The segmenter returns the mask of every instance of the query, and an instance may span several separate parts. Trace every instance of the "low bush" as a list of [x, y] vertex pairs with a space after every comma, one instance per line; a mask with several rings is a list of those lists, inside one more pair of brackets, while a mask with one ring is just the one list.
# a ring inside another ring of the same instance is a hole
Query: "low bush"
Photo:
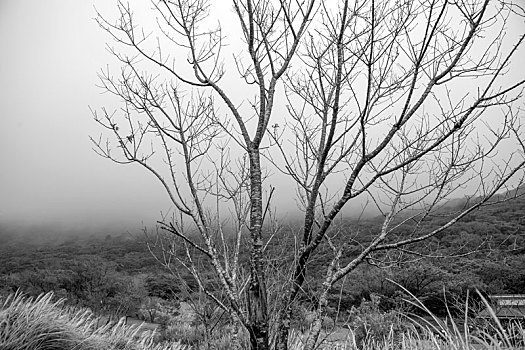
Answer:
[[410, 327], [410, 323], [400, 317], [399, 313], [395, 311], [383, 312], [380, 308], [380, 297], [375, 295], [370, 295], [370, 301], [363, 300], [359, 307], [353, 307], [349, 313], [348, 326], [353, 332], [354, 341], [357, 347], [361, 349], [365, 348], [366, 344], [375, 343], [381, 343], [388, 340], [391, 344], [399, 342], [397, 340], [402, 334], [406, 334]]

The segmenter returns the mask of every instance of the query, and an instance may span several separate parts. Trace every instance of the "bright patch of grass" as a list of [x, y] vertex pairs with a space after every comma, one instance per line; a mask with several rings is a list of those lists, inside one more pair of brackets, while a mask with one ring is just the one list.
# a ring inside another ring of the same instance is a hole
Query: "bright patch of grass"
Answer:
[[53, 301], [53, 293], [43, 294], [36, 298], [29, 298], [18, 293], [9, 296], [0, 305], [0, 350], [7, 350], [160, 350], [182, 350], [186, 348], [177, 343], [163, 345], [154, 343], [154, 335], [150, 332], [142, 332], [139, 326], [126, 326], [123, 319], [116, 324], [109, 324], [101, 327], [97, 327], [97, 320], [86, 310], [73, 310], [65, 308], [63, 300]]

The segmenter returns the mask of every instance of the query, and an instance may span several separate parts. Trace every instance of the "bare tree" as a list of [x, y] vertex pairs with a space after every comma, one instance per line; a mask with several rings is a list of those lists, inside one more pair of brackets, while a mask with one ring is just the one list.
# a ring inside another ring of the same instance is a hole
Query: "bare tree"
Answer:
[[[317, 343], [330, 289], [364, 261], [381, 265], [381, 252], [393, 250], [408, 253], [415, 244], [429, 239], [474, 210], [495, 202], [491, 199], [511, 181], [518, 186], [523, 176], [525, 147], [519, 117], [525, 79], [508, 74], [525, 38], [508, 35], [507, 23], [521, 19], [520, 7], [501, 1], [477, 0], [453, 2], [445, 0], [353, 1], [272, 1], [232, 0], [242, 46], [228, 47], [221, 25], [209, 22], [213, 10], [206, 0], [152, 0], [156, 28], [145, 29], [137, 22], [129, 4], [118, 1], [119, 16], [115, 22], [98, 14], [97, 21], [116, 43], [107, 47], [122, 66], [115, 76], [109, 69], [101, 74], [102, 87], [122, 100], [122, 110], [111, 113], [104, 109], [93, 113], [96, 120], [113, 135], [117, 143], [101, 138], [93, 140], [97, 153], [118, 163], [137, 163], [151, 172], [165, 189], [175, 209], [172, 219], [159, 222], [164, 230], [183, 244], [186, 257], [173, 254], [173, 247], [165, 246], [165, 263], [178, 259], [194, 276], [202, 290], [222, 308], [238, 320], [248, 332], [252, 349], [287, 349], [292, 306], [305, 282], [308, 261], [319, 246], [325, 244], [334, 251], [316, 305], [316, 317], [304, 348], [313, 349]], [[270, 308], [265, 247], [279, 229], [270, 218], [273, 189], [264, 184], [269, 169], [278, 169], [295, 182], [304, 221], [294, 258], [277, 309]], [[375, 205], [384, 215], [383, 225], [357, 256], [349, 256], [346, 245], [332, 244], [336, 230], [333, 223], [348, 203], [365, 199]], [[461, 210], [452, 213], [441, 227], [430, 230], [423, 224], [447, 199], [466, 188], [470, 199]], [[221, 297], [205, 286], [201, 269], [201, 258], [212, 268], [225, 296]], [[231, 78], [237, 74], [245, 93], [232, 88]], [[412, 223], [408, 232], [392, 234], [407, 221]], [[239, 259], [245, 248], [250, 261], [246, 266]], [[227, 54], [233, 54], [232, 64], [226, 66]], [[243, 235], [249, 235], [249, 245], [242, 245]]]

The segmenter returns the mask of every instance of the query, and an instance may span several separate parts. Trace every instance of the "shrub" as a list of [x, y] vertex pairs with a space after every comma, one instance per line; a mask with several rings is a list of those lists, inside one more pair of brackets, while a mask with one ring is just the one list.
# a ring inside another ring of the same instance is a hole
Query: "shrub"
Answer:
[[360, 348], [364, 348], [365, 344], [380, 342], [387, 340], [391, 340], [396, 342], [399, 335], [404, 333], [409, 329], [409, 324], [401, 320], [400, 316], [396, 311], [382, 312], [379, 307], [381, 300], [377, 295], [372, 294], [369, 301], [363, 300], [359, 307], [353, 307], [349, 313], [348, 325], [354, 333], [355, 341], [356, 345]]

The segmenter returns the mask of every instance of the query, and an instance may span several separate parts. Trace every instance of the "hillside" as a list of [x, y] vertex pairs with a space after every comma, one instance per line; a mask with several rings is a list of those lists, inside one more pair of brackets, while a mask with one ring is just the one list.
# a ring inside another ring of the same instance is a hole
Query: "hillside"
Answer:
[[[421, 299], [436, 313], [443, 312], [443, 289], [453, 299], [461, 299], [468, 290], [479, 289], [487, 293], [525, 293], [525, 197], [521, 196], [514, 200], [489, 206], [470, 214], [455, 225], [413, 250], [434, 256], [425, 258], [393, 251], [376, 257], [393, 263], [380, 268], [367, 264], [360, 266], [335, 288], [330, 298], [333, 309], [349, 310], [374, 294], [381, 296], [384, 310], [399, 306], [399, 288], [387, 281], [395, 281]], [[69, 305], [90, 308], [94, 313], [119, 315], [145, 313], [144, 304], [153, 297], [162, 300], [187, 299], [198, 290], [196, 283], [187, 271], [178, 268], [179, 277], [171, 275], [150, 253], [142, 236], [132, 237], [128, 235], [110, 236], [72, 237], [39, 244], [29, 244], [4, 231], [3, 242], [0, 246], [0, 294], [6, 295], [19, 289], [32, 297], [52, 290], [57, 297], [64, 297]], [[283, 279], [293, 258], [288, 252], [292, 251], [300, 227], [283, 224], [283, 228], [268, 247], [269, 275]], [[346, 242], [347, 260], [361, 251], [358, 242], [365, 241], [379, 229], [380, 217], [357, 222], [348, 220], [339, 225], [341, 232], [335, 239], [336, 244]], [[306, 309], [315, 301], [318, 289], [326, 272], [324, 267], [334, 254], [326, 247], [316, 252], [308, 266], [308, 279], [300, 299]], [[425, 222], [427, 228], [437, 227], [444, 219], [436, 215]], [[218, 288], [211, 274], [205, 283]], [[410, 226], [401, 226], [400, 234]], [[240, 256], [240, 260], [247, 261], [247, 256]]]

